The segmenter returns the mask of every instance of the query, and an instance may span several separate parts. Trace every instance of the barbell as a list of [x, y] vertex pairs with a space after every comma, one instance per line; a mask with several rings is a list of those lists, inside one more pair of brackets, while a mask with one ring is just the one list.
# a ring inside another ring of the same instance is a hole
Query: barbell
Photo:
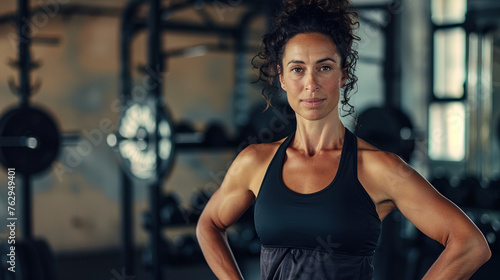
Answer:
[[[131, 104], [124, 111], [120, 119], [118, 126], [118, 134], [111, 136], [116, 138], [115, 140], [119, 155], [126, 170], [133, 176], [139, 179], [147, 180], [153, 178], [156, 173], [158, 167], [160, 176], [166, 174], [172, 167], [174, 160], [173, 123], [167, 110], [163, 108], [156, 112], [156, 104], [154, 98], [147, 98], [142, 101]], [[158, 130], [156, 130], [156, 113], [158, 113], [160, 120]], [[156, 139], [156, 131], [158, 131], [158, 139]], [[108, 135], [108, 143], [110, 142]], [[158, 144], [158, 149], [155, 145]]]
[[3, 115], [0, 120], [0, 163], [6, 168], [15, 168], [17, 172], [24, 174], [35, 174], [46, 170], [54, 161], [58, 155], [60, 147], [60, 136], [58, 126], [50, 115], [43, 109], [35, 107], [15, 107], [8, 110]]

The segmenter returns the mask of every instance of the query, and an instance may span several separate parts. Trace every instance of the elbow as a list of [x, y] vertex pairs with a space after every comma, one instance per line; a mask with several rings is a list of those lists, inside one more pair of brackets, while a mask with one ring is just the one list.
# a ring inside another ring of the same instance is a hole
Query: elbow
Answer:
[[491, 258], [492, 254], [492, 253], [488, 244], [486, 241], [483, 241], [481, 246], [476, 246], [478, 247], [474, 250], [477, 251], [474, 253], [481, 265], [485, 263]]
[[196, 225], [195, 231], [196, 237], [198, 241], [200, 244], [215, 233], [216, 233], [220, 234], [224, 232], [219, 229], [218, 228], [215, 224], [213, 220], [207, 215], [205, 215], [202, 213]]
[[488, 243], [485, 238], [481, 235], [477, 238], [472, 238], [470, 242], [469, 243], [468, 250], [471, 257], [470, 260], [477, 261], [479, 266], [480, 266], [485, 263], [491, 258], [492, 254], [492, 253], [488, 244]]
[[201, 242], [202, 236], [203, 238], [204, 233], [206, 230], [206, 222], [204, 218], [203, 220], [203, 215], [202, 215], [197, 222], [195, 230], [195, 232], [198, 242]]
[[478, 229], [477, 231], [473, 231], [466, 235], [462, 235], [461, 237], [450, 238], [446, 245], [446, 249], [449, 249], [458, 259], [466, 260], [469, 265], [477, 269], [485, 263], [491, 258], [492, 254], [488, 243], [484, 237]]

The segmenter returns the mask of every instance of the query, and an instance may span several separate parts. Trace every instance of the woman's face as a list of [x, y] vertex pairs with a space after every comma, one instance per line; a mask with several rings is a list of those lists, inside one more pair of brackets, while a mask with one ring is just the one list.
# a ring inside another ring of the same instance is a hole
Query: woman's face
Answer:
[[338, 114], [338, 104], [340, 92], [340, 88], [344, 86], [348, 74], [341, 68], [341, 58], [337, 53], [337, 49], [334, 43], [328, 36], [318, 33], [302, 33], [291, 38], [286, 44], [282, 62], [283, 67], [279, 69], [281, 86], [287, 93], [288, 102], [297, 115], [308, 120], [317, 120], [322, 119], [333, 114]]

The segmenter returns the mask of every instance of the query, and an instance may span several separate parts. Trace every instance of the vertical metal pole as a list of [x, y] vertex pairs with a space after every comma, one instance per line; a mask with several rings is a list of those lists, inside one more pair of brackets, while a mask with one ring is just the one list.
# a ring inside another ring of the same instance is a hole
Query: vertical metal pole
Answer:
[[31, 41], [31, 36], [30, 15], [28, 3], [28, 0], [18, 0], [18, 33], [19, 61], [20, 73], [19, 86], [20, 84], [19, 92], [21, 100], [21, 106], [27, 106], [29, 101], [30, 93], [30, 83], [29, 74], [31, 70], [31, 61], [29, 49]]
[[[120, 90], [119, 97], [123, 105], [127, 105], [131, 98], [131, 87], [130, 58], [130, 45], [135, 32], [134, 27], [134, 19], [139, 5], [145, 2], [145, 0], [131, 0], [125, 8], [122, 16], [121, 29], [121, 46], [120, 59], [121, 63], [120, 82]], [[122, 182], [122, 203], [121, 207], [122, 213], [122, 264], [125, 270], [126, 275], [135, 275], [135, 258], [134, 233], [133, 228], [134, 224], [133, 213], [133, 187], [130, 179], [124, 170], [120, 170]]]
[[240, 26], [240, 30], [239, 34], [236, 34], [235, 41], [236, 56], [235, 63], [235, 81], [233, 105], [233, 110], [235, 125], [239, 134], [241, 128], [245, 126], [249, 122], [248, 93], [248, 81], [247, 60], [246, 41], [245, 26]]
[[29, 174], [21, 174], [22, 178], [22, 206], [23, 210], [22, 221], [22, 235], [23, 239], [28, 241], [32, 240], [33, 236], [32, 227], [32, 199], [31, 182]]
[[160, 51], [161, 45], [161, 31], [160, 27], [161, 13], [161, 5], [160, 0], [150, 0], [148, 23], [149, 34], [148, 49], [149, 84], [152, 88], [148, 89], [151, 96], [155, 97], [156, 115], [155, 137], [156, 159], [156, 182], [151, 185], [150, 192], [150, 209], [152, 220], [151, 232], [152, 268], [152, 280], [162, 280], [162, 267], [160, 251], [161, 241], [160, 230], [161, 232], [159, 209], [160, 205], [159, 200], [161, 193], [162, 180], [161, 175], [160, 164], [161, 160], [159, 152], [159, 132], [160, 114], [162, 106], [162, 92], [161, 81], [157, 79], [161, 73], [161, 55]]
[[233, 113], [237, 130], [237, 133], [240, 133], [242, 128], [249, 122], [249, 109], [248, 86], [249, 88], [248, 71], [249, 64], [248, 57], [248, 29], [252, 19], [258, 14], [254, 11], [250, 11], [245, 14], [239, 24], [238, 31], [234, 36], [236, 53], [235, 68], [235, 86], [233, 104]]
[[133, 211], [132, 198], [133, 196], [131, 180], [130, 179], [124, 170], [121, 170], [122, 188], [122, 245], [122, 263], [124, 267], [126, 275], [130, 275], [131, 276], [135, 275], [134, 255], [135, 253], [134, 249], [133, 220]]
[[[401, 50], [401, 44], [399, 40], [400, 29], [400, 17], [398, 13], [391, 13], [392, 17], [385, 29], [385, 56], [386, 60], [384, 66], [385, 94], [385, 105], [389, 107], [400, 109], [401, 107]], [[395, 0], [392, 5], [397, 5]]]
[[[20, 77], [19, 84], [20, 85], [19, 92], [21, 100], [21, 106], [28, 106], [28, 104], [30, 93], [30, 84], [29, 75], [31, 68], [30, 54], [29, 49], [31, 41], [31, 38], [29, 22], [30, 16], [29, 11], [28, 0], [18, 0], [18, 37]], [[32, 234], [32, 197], [30, 179], [30, 174], [21, 174], [22, 178], [22, 205], [23, 209], [22, 226], [22, 232], [24, 240], [31, 240], [33, 235]]]

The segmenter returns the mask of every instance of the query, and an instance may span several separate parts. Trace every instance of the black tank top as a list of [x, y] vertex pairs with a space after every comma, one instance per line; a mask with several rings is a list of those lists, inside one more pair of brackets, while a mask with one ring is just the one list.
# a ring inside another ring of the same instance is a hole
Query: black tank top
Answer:
[[262, 243], [261, 258], [261, 271], [262, 279], [364, 279], [372, 279], [373, 272], [372, 259], [378, 241], [380, 230], [380, 221], [373, 202], [357, 178], [357, 139], [349, 130], [345, 129], [345, 136], [338, 170], [332, 182], [322, 190], [309, 194], [301, 194], [293, 191], [286, 187], [282, 178], [282, 171], [287, 148], [293, 139], [293, 133], [279, 147], [267, 170], [255, 203], [255, 227]]

